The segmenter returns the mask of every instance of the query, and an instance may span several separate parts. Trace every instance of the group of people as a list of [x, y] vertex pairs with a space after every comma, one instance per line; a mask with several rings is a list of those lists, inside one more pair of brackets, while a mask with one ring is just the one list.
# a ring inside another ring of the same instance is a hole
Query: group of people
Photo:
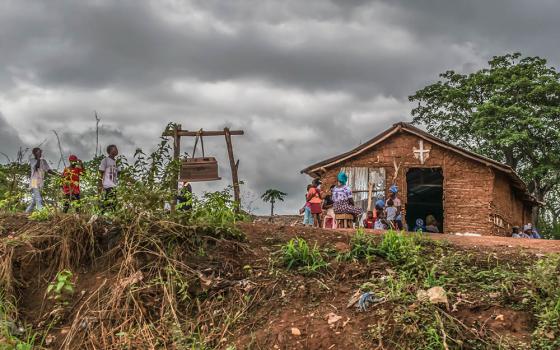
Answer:
[[[31, 193], [31, 200], [26, 210], [27, 214], [35, 210], [41, 210], [44, 205], [42, 192], [46, 175], [60, 176], [62, 186], [61, 190], [64, 196], [63, 212], [68, 212], [72, 203], [78, 204], [81, 198], [80, 181], [81, 176], [85, 174], [85, 169], [83, 163], [76, 155], [69, 155], [69, 166], [65, 167], [61, 175], [51, 169], [47, 162], [42, 156], [43, 152], [40, 148], [33, 148], [30, 160], [30, 167], [31, 167], [29, 188]], [[110, 144], [107, 148], [107, 155], [101, 162], [99, 168], [99, 182], [98, 184], [99, 192], [102, 196], [102, 211], [114, 210], [116, 203], [116, 190], [120, 169], [116, 161], [118, 154], [118, 147]], [[79, 210], [79, 205], [75, 205], [78, 212]]]
[[[308, 226], [327, 228], [337, 228], [337, 224], [336, 215], [345, 214], [352, 215], [355, 223], [363, 214], [363, 210], [354, 203], [352, 191], [347, 184], [348, 178], [346, 173], [340, 172], [337, 177], [337, 184], [332, 186], [327, 190], [321, 190], [322, 182], [318, 179], [314, 179], [312, 183], [307, 188], [305, 205], [300, 210], [300, 214], [304, 214], [303, 225]], [[379, 196], [375, 204], [375, 210], [368, 211], [362, 223], [363, 227], [371, 229], [388, 229], [403, 230], [402, 209], [402, 203], [398, 195], [398, 187], [394, 185], [389, 188], [389, 198], [385, 201], [384, 196]]]
[[538, 232], [533, 226], [531, 223], [529, 223], [523, 226], [523, 230], [518, 226], [514, 226], [512, 229], [512, 233], [511, 237], [514, 238], [523, 238], [536, 239], [540, 239], [542, 238]]

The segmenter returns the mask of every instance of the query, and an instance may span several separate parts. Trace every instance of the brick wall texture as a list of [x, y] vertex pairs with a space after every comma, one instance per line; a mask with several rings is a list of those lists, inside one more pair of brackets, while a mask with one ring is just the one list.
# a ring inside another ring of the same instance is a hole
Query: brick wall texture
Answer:
[[[399, 188], [399, 196], [403, 202], [404, 210], [406, 211], [407, 190], [406, 185], [406, 173], [411, 167], [442, 168], [444, 178], [443, 185], [444, 233], [473, 233], [485, 235], [508, 235], [513, 225], [522, 226], [530, 217], [530, 209], [519, 197], [511, 185], [508, 177], [479, 162], [472, 160], [454, 152], [423, 140], [425, 149], [430, 149], [429, 157], [423, 164], [414, 156], [413, 148], [419, 148], [420, 137], [402, 132], [394, 135], [366, 151], [331, 167], [327, 167], [327, 172], [322, 175], [323, 188], [327, 188], [336, 183], [336, 177], [342, 167], [367, 167], [374, 168], [385, 167], [387, 192], [394, 179]], [[401, 166], [396, 177], [394, 161]]]

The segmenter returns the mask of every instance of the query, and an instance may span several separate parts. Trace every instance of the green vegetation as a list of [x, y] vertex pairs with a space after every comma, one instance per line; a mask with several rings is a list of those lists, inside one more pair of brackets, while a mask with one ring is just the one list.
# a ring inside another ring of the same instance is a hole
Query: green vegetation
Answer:
[[442, 80], [425, 87], [409, 97], [410, 101], [416, 103], [417, 107], [412, 110], [415, 123], [424, 124], [429, 132], [461, 146], [509, 165], [520, 174], [535, 197], [546, 204], [545, 209], [539, 214], [547, 235], [559, 235], [560, 231], [547, 231], [559, 228], [560, 202], [557, 195], [560, 190], [560, 179], [557, 175], [557, 170], [560, 166], [560, 138], [558, 134], [560, 130], [560, 74], [543, 59], [539, 57], [523, 57], [519, 52], [502, 56], [495, 56], [488, 62], [489, 66], [473, 73], [465, 74], [450, 71], [440, 74]]
[[316, 244], [312, 247], [310, 247], [305, 239], [296, 237], [292, 239], [284, 245], [282, 245], [280, 250], [284, 265], [289, 269], [297, 268], [300, 271], [304, 273], [314, 273], [328, 266]]
[[36, 210], [32, 212], [29, 216], [29, 220], [34, 221], [39, 221], [37, 222], [45, 221], [49, 220], [52, 216], [53, 212], [52, 214], [51, 210], [46, 206], [40, 210]]
[[337, 256], [337, 260], [341, 261], [345, 261], [352, 260], [356, 261], [364, 259], [368, 262], [371, 262], [379, 252], [373, 235], [365, 233], [363, 229], [358, 229], [352, 237], [350, 241], [350, 251], [346, 253], [340, 254]]
[[421, 248], [419, 242], [422, 236], [415, 234], [410, 234], [389, 230], [383, 237], [378, 247], [379, 254], [384, 258], [390, 262], [408, 267], [416, 264], [419, 260], [419, 256]]
[[274, 215], [274, 204], [278, 201], [284, 201], [284, 197], [288, 194], [276, 189], [267, 189], [264, 194], [262, 194], [261, 198], [264, 202], [268, 202], [271, 203], [271, 212], [270, 216], [273, 217]]
[[529, 284], [532, 288], [529, 291], [528, 295], [534, 304], [534, 311], [537, 315], [538, 324], [533, 334], [533, 344], [535, 348], [551, 350], [560, 348], [560, 255], [555, 255], [539, 260], [534, 267], [528, 270], [527, 277]]
[[4, 293], [0, 290], [0, 350], [33, 350], [37, 340], [37, 335], [33, 333], [28, 329], [17, 325], [16, 322], [16, 309], [13, 303], [9, 301]]
[[54, 281], [50, 283], [47, 289], [47, 295], [51, 298], [58, 302], [63, 303], [61, 304], [65, 305], [69, 304], [67, 299], [73, 295], [75, 290], [73, 280], [72, 282], [73, 274], [70, 270], [63, 270], [58, 272], [56, 276]]

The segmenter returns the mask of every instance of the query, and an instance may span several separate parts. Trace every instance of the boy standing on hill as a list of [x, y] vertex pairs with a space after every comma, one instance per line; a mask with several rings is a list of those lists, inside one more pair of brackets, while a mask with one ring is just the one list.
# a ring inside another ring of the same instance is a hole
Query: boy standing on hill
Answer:
[[120, 170], [116, 162], [116, 156], [119, 154], [116, 145], [109, 145], [106, 149], [108, 156], [103, 159], [99, 167], [100, 177], [98, 186], [100, 193], [103, 192], [102, 198], [103, 202], [102, 207], [102, 212], [105, 212], [107, 209], [114, 210], [116, 206], [116, 189], [118, 182], [118, 175]]
[[[63, 210], [64, 214], [68, 212], [71, 202], [80, 200], [80, 176], [84, 173], [84, 169], [83, 162], [77, 158], [79, 157], [70, 154], [69, 159], [70, 165], [64, 169], [62, 176], [62, 187], [65, 198]], [[76, 211], [79, 212], [79, 208], [76, 208]]]
[[31, 157], [30, 158], [30, 166], [31, 170], [30, 181], [30, 189], [32, 197], [31, 202], [27, 208], [25, 213], [31, 213], [34, 209], [41, 210], [43, 207], [43, 201], [41, 191], [43, 188], [44, 182], [44, 178], [47, 173], [50, 174], [59, 175], [51, 169], [46, 160], [42, 158], [42, 150], [39, 148], [33, 148]]

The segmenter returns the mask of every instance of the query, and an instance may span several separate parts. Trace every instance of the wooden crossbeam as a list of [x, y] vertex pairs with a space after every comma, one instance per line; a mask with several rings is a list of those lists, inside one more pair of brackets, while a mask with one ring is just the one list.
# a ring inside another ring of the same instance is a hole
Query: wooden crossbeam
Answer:
[[[200, 132], [196, 131], [180, 130], [175, 131], [173, 130], [166, 130], [161, 136], [169, 136], [173, 137], [176, 135], [181, 137], [212, 136], [226, 136], [226, 131], [204, 131]], [[240, 130], [231, 130], [228, 135], [244, 135], [244, 131]]]
[[[237, 204], [236, 211], [239, 211], [240, 207], [240, 189], [238, 175], [239, 160], [235, 160], [233, 152], [233, 148], [231, 136], [236, 135], [244, 135], [244, 130], [230, 130], [226, 127], [223, 131], [205, 131], [201, 129], [200, 131], [194, 131], [182, 130], [180, 123], [174, 128], [169, 130], [165, 130], [162, 135], [164, 137], [173, 137], [174, 141], [174, 160], [178, 161], [180, 158], [180, 146], [181, 148], [180, 139], [182, 137], [189, 137], [220, 136], [225, 136], [225, 138], [232, 175], [233, 188], [234, 192], [234, 199]], [[178, 187], [178, 178], [172, 181], [172, 190], [176, 191]], [[172, 203], [171, 210], [175, 211], [175, 203]]]

